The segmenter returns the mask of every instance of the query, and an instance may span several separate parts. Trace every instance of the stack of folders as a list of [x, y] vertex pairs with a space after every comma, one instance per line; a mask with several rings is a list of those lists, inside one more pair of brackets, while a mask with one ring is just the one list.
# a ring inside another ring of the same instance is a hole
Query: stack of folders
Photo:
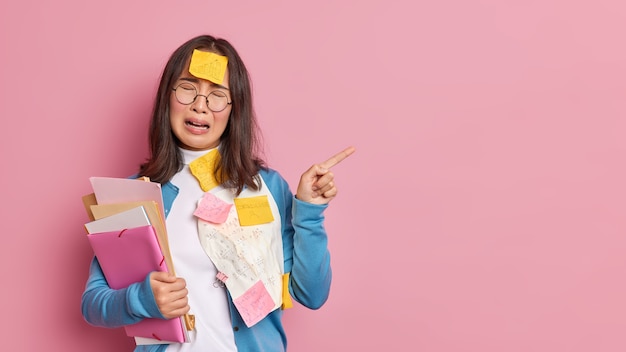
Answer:
[[[165, 224], [160, 184], [151, 182], [146, 179], [132, 179], [97, 177], [91, 177], [91, 182], [94, 193], [84, 196], [83, 202], [91, 221], [85, 224], [88, 240], [101, 267], [111, 289], [123, 289], [134, 283], [143, 281], [151, 271], [166, 271], [174, 274], [174, 268], [169, 249]], [[189, 341], [188, 331], [193, 329], [193, 316], [186, 315], [180, 318], [170, 319], [147, 318], [133, 325], [125, 326], [126, 334], [135, 339], [136, 344], [158, 344]]]

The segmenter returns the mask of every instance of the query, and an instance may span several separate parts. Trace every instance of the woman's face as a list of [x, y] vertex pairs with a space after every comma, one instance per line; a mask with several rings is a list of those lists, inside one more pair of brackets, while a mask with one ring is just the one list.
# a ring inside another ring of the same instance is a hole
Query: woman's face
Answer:
[[225, 95], [228, 101], [232, 102], [229, 90], [229, 72], [226, 70], [222, 85], [216, 84], [210, 81], [195, 77], [189, 73], [189, 63], [173, 86], [175, 88], [182, 84], [181, 91], [193, 97], [193, 87], [197, 95], [194, 101], [187, 105], [180, 102], [174, 90], [171, 91], [170, 100], [170, 123], [173, 132], [178, 139], [181, 147], [185, 149], [198, 151], [211, 149], [218, 146], [222, 135], [227, 125], [232, 106], [228, 104], [224, 110], [217, 112], [210, 110], [207, 104], [207, 97], [212, 93]]

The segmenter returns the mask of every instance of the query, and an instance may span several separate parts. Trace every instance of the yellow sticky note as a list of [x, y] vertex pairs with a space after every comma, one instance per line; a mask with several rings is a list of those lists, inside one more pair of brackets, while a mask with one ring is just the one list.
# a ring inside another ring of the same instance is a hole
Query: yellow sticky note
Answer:
[[228, 58], [224, 56], [211, 52], [202, 51], [195, 49], [192, 55], [190, 63], [189, 71], [193, 76], [211, 81], [218, 84], [222, 84], [225, 74], [228, 62]]
[[221, 158], [217, 149], [214, 149], [206, 154], [192, 161], [189, 165], [191, 173], [194, 175], [199, 182], [202, 190], [206, 192], [220, 184], [219, 180], [216, 179], [215, 174], [215, 170], [218, 163]]
[[239, 219], [240, 226], [248, 226], [272, 222], [274, 220], [267, 196], [262, 196], [245, 198], [235, 198], [234, 201]]
[[286, 309], [291, 308], [293, 307], [293, 303], [290, 295], [288, 286], [290, 273], [285, 273], [282, 278], [283, 278], [282, 299], [281, 309]]

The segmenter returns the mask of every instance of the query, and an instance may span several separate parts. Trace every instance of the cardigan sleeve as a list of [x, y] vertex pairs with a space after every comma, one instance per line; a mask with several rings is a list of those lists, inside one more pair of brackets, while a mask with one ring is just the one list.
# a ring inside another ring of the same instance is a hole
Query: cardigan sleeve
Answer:
[[286, 181], [274, 170], [269, 170], [261, 173], [280, 210], [281, 219], [284, 261], [285, 272], [290, 272], [289, 289], [291, 295], [297, 302], [311, 309], [318, 309], [325, 303], [329, 295], [332, 278], [327, 234], [324, 227], [324, 217], [323, 213], [328, 205], [318, 205], [304, 202], [295, 198], [290, 190]]
[[136, 323], [145, 318], [160, 318], [164, 319], [157, 306], [149, 281], [149, 275], [141, 282], [134, 283], [123, 289], [115, 290], [110, 288], [99, 264], [95, 256], [91, 263], [89, 276], [81, 301], [81, 310], [84, 318], [90, 325], [112, 328], [119, 327]]

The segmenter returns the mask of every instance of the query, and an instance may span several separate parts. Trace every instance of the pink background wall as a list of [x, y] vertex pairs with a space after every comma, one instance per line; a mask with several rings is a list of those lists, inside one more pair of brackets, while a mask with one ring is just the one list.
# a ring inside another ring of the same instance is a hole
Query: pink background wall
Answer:
[[265, 136], [267, 159], [295, 187], [302, 170], [351, 144], [358, 152], [335, 168], [341, 193], [328, 210], [327, 221], [335, 276], [330, 301], [318, 312], [296, 307], [285, 314], [291, 351], [536, 351], [624, 351], [626, 323], [626, 182], [626, 118], [626, 6], [621, 0], [484, 0], [312, 2], [267, 1], [3, 1], [0, 7], [1, 62], [0, 67], [0, 159], [2, 166], [0, 265], [3, 269], [1, 296], [3, 350], [123, 351], [133, 347], [123, 331], [94, 328], [83, 321], [78, 308], [91, 254], [82, 226], [87, 220], [79, 197], [90, 192], [89, 176], [127, 176], [146, 156], [146, 126], [158, 76], [171, 50], [190, 37], [204, 32], [228, 38], [238, 49], [252, 74], [257, 110]]

